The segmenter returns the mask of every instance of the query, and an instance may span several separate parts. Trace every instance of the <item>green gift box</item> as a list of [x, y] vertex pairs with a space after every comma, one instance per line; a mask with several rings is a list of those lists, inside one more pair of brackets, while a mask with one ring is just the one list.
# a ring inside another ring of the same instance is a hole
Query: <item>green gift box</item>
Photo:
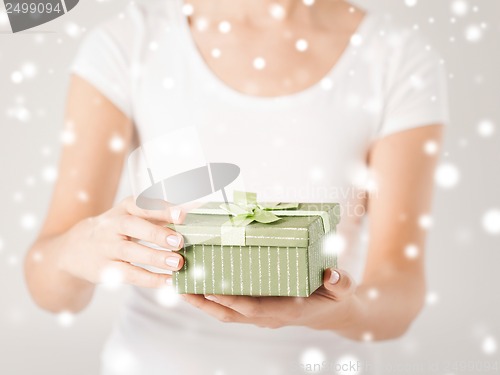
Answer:
[[179, 251], [185, 261], [182, 269], [173, 273], [173, 285], [178, 293], [265, 296], [294, 296], [307, 297], [322, 285], [323, 273], [326, 268], [336, 267], [336, 255], [323, 246], [325, 236], [334, 232], [339, 220], [340, 207], [337, 203], [256, 204], [255, 195], [245, 193], [251, 197], [250, 206], [233, 204], [225, 205], [218, 202], [210, 202], [188, 213], [183, 224], [167, 225], [184, 236], [185, 246]]

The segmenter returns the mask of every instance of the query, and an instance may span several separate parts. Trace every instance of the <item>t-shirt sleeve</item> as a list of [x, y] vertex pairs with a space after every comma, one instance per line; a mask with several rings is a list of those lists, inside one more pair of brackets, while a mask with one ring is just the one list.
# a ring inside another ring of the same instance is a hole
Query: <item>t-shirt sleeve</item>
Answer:
[[80, 46], [76, 56], [70, 68], [70, 72], [79, 76], [94, 86], [128, 117], [132, 119], [130, 59], [130, 51], [108, 30], [103, 25], [90, 31], [85, 37]]
[[401, 38], [400, 42], [390, 57], [387, 68], [386, 87], [382, 121], [375, 137], [380, 138], [396, 132], [422, 126], [434, 124], [441, 124], [445, 125], [449, 123], [448, 102], [446, 82], [447, 76], [443, 62], [438, 54], [427, 45], [425, 39], [412, 31]]

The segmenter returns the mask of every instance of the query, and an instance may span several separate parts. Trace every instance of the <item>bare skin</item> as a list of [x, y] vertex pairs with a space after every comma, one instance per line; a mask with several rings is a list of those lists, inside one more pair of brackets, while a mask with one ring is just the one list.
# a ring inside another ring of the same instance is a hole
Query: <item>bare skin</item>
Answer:
[[[164, 211], [150, 212], [138, 209], [130, 199], [112, 207], [127, 150], [131, 144], [134, 124], [97, 90], [81, 78], [73, 76], [67, 103], [66, 117], [75, 135], [75, 143], [64, 147], [57, 183], [46, 220], [38, 238], [26, 256], [25, 267], [28, 286], [35, 300], [41, 307], [54, 312], [65, 310], [78, 312], [87, 306], [103, 273], [111, 267], [123, 271], [124, 282], [146, 287], [159, 287], [168, 283], [171, 277], [148, 272], [129, 263], [140, 262], [172, 270], [181, 269], [183, 260], [175, 251], [182, 246], [182, 237], [177, 247], [167, 242], [167, 237], [175, 234], [162, 227], [163, 222], [182, 222], [184, 213], [166, 207]], [[346, 337], [359, 340], [368, 335], [377, 341], [403, 335], [422, 307], [425, 295], [424, 263], [425, 231], [418, 226], [418, 218], [430, 211], [432, 196], [432, 179], [437, 157], [423, 153], [423, 145], [430, 140], [441, 143], [441, 124], [423, 124], [428, 125], [388, 136], [374, 143], [368, 153], [367, 161], [378, 181], [378, 193], [367, 202], [370, 220], [368, 257], [362, 285], [357, 285], [344, 270], [326, 270], [324, 277], [324, 285], [308, 298], [183, 295], [186, 301], [225, 322], [239, 322], [274, 328], [290, 325], [300, 325], [323, 330], [333, 330]], [[193, 37], [201, 54], [214, 74], [235, 90], [251, 95], [268, 96], [285, 95], [300, 91], [316, 83], [336, 62], [365, 15], [360, 10], [350, 11], [351, 5], [342, 1], [317, 0], [311, 8], [298, 1], [281, 1], [285, 16], [278, 19], [269, 15], [270, 1], [221, 0], [217, 1], [192, 0], [195, 11], [190, 20]], [[131, 241], [132, 237], [149, 241], [174, 251], [164, 252], [147, 248]], [[112, 136], [122, 137], [125, 151], [113, 152], [108, 145]], [[419, 255], [411, 259], [405, 256], [404, 249], [409, 243], [418, 247]], [[307, 53], [297, 51], [294, 41], [300, 37], [308, 41]], [[252, 63], [256, 56], [262, 56], [267, 64], [263, 70], [256, 70]], [[222, 33], [217, 29], [222, 21], [230, 22], [231, 33]], [[200, 18], [208, 19], [208, 29], [202, 32], [197, 27]], [[178, 266], [167, 265], [166, 258], [178, 259]], [[218, 59], [211, 56], [215, 47], [223, 52]], [[88, 195], [88, 202], [81, 202], [82, 190]]]

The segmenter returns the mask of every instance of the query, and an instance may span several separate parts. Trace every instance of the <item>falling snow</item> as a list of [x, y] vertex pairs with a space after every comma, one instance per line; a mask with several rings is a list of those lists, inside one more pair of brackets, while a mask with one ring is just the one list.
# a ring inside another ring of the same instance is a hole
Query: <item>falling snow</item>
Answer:
[[490, 234], [496, 235], [500, 234], [500, 210], [498, 209], [489, 209], [484, 215], [482, 219], [482, 224], [485, 231]]
[[100, 276], [100, 281], [105, 289], [111, 290], [115, 290], [121, 287], [124, 281], [124, 276], [121, 270], [112, 266], [110, 266], [103, 269]]
[[444, 162], [438, 166], [435, 172], [435, 180], [437, 185], [445, 189], [450, 189], [455, 187], [458, 183], [460, 179], [460, 173], [457, 167], [453, 163]]
[[260, 70], [264, 69], [266, 65], [266, 61], [262, 57], [258, 57], [253, 60], [253, 65], [255, 69]]
[[495, 132], [495, 126], [493, 122], [490, 120], [487, 119], [480, 121], [477, 127], [478, 134], [482, 137], [483, 137], [487, 138], [492, 136]]
[[227, 21], [224, 21], [220, 22], [218, 27], [220, 32], [226, 34], [224, 33], [229, 33], [231, 30], [231, 24]]
[[124, 150], [125, 146], [125, 142], [123, 138], [119, 136], [115, 135], [110, 140], [109, 145], [110, 149], [114, 152], [120, 152]]
[[303, 52], [307, 50], [308, 48], [308, 42], [304, 39], [299, 39], [298, 41], [297, 39], [295, 46], [298, 51]]
[[404, 250], [405, 256], [409, 259], [413, 259], [417, 258], [419, 254], [419, 247], [413, 244], [410, 244], [406, 246]]
[[61, 327], [69, 327], [73, 325], [75, 321], [75, 316], [71, 312], [65, 311], [60, 313], [57, 316], [57, 320]]

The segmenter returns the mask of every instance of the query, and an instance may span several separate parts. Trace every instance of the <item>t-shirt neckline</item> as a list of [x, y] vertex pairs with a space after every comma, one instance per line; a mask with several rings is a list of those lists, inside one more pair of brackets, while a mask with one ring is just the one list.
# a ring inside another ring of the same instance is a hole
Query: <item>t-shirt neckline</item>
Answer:
[[[181, 37], [185, 40], [188, 47], [188, 52], [192, 57], [194, 62], [200, 69], [204, 77], [208, 79], [214, 87], [230, 97], [247, 101], [252, 101], [258, 103], [273, 103], [290, 100], [304, 98], [320, 90], [324, 90], [322, 86], [324, 81], [329, 80], [333, 85], [337, 78], [342, 75], [348, 65], [349, 56], [350, 58], [357, 47], [350, 41], [349, 42], [336, 62], [322, 78], [308, 87], [297, 92], [283, 95], [273, 96], [263, 96], [247, 94], [237, 90], [229, 85], [216, 75], [207, 64], [200, 51], [192, 35], [188, 20], [182, 9], [184, 4], [183, 0], [177, 0], [181, 33]], [[372, 18], [372, 14], [367, 12], [352, 35], [359, 35], [362, 43], [366, 42], [367, 33], [366, 32]]]

